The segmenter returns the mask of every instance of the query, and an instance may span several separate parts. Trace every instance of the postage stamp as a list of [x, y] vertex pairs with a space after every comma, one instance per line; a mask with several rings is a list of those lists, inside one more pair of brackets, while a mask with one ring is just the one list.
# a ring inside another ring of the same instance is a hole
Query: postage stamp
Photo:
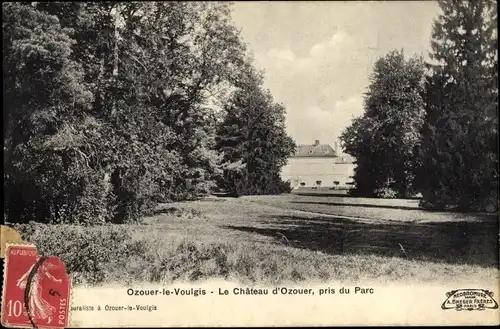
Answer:
[[38, 254], [35, 245], [23, 245], [7, 244], [6, 249], [1, 316], [2, 325], [6, 327], [62, 328], [68, 327], [69, 321], [69, 311], [71, 288], [70, 280], [66, 272], [64, 263], [57, 257], [42, 257]]

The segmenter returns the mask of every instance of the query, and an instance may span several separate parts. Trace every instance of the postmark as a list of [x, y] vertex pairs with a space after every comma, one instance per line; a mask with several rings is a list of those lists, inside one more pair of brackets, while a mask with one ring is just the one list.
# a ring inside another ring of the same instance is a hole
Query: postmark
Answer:
[[69, 313], [71, 289], [70, 279], [66, 272], [64, 263], [57, 257], [42, 257], [38, 254], [35, 245], [25, 245], [7, 244], [4, 271], [4, 281], [1, 316], [2, 324], [6, 327], [62, 328], [69, 327]]
[[454, 309], [457, 311], [475, 311], [473, 310], [482, 311], [488, 309], [498, 309], [498, 304], [493, 297], [493, 292], [488, 290], [482, 289], [457, 289], [446, 293], [446, 299], [443, 303], [441, 307], [443, 310]]
[[21, 236], [20, 233], [11, 227], [4, 225], [0, 225], [0, 238], [1, 236], [0, 243], [0, 258], [4, 258], [5, 254], [6, 244], [10, 243], [11, 244], [26, 244], [28, 243], [23, 241]]

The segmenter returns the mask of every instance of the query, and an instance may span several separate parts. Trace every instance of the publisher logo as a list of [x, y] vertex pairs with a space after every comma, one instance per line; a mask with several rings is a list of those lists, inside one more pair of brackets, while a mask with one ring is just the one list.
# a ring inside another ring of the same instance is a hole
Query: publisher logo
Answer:
[[458, 289], [446, 293], [447, 299], [443, 303], [441, 307], [443, 310], [449, 309], [454, 309], [457, 311], [472, 311], [476, 310], [481, 311], [487, 309], [498, 309], [498, 304], [493, 298], [493, 292], [487, 290], [481, 289]]

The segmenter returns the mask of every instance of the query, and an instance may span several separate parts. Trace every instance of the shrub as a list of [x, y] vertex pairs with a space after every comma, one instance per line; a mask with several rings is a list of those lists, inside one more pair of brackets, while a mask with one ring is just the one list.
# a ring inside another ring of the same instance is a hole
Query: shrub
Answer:
[[122, 268], [130, 255], [146, 253], [147, 249], [144, 241], [133, 241], [129, 232], [130, 227], [109, 224], [100, 226], [80, 226], [63, 224], [47, 225], [32, 222], [28, 224], [17, 224], [15, 228], [19, 231], [23, 239], [35, 244], [39, 254], [57, 256], [66, 264], [66, 270], [71, 276], [74, 283], [98, 284], [104, 282], [108, 267]]
[[283, 181], [278, 173], [269, 173], [265, 175], [261, 175], [257, 173], [250, 173], [246, 170], [241, 171], [236, 171], [226, 172], [227, 181], [228, 180], [232, 181], [227, 186], [231, 194], [236, 196], [251, 195], [273, 195], [291, 192], [292, 188], [290, 181]]
[[[29, 155], [25, 154], [19, 155], [24, 159], [16, 167], [16, 171], [11, 174], [5, 185], [7, 215], [10, 222], [26, 223], [32, 221], [58, 223], [104, 223], [110, 219], [113, 211], [102, 173], [92, 169], [76, 161], [69, 164], [64, 162], [64, 157], [51, 152], [46, 151]], [[34, 167], [32, 163], [38, 164]]]
[[397, 198], [398, 196], [398, 192], [388, 187], [381, 187], [383, 188], [376, 189], [374, 192], [374, 193], [376, 197], [385, 198]]

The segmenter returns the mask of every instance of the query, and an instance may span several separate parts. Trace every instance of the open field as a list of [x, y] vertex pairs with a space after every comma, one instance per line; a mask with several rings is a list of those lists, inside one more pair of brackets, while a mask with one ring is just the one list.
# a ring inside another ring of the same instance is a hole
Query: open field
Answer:
[[445, 222], [497, 222], [498, 218], [496, 214], [489, 213], [463, 213], [447, 211], [446, 212], [430, 211], [426, 211], [419, 208], [419, 199], [393, 199], [363, 198], [343, 196], [311, 196], [288, 194], [290, 195], [268, 196], [251, 196], [243, 197], [242, 199], [260, 204], [264, 204], [283, 209], [291, 209], [301, 211], [312, 212], [325, 215], [348, 216], [360, 218], [365, 222], [372, 219], [386, 220], [391, 221], [428, 223]]
[[[157, 215], [144, 219], [144, 224], [120, 225], [99, 228], [62, 226], [58, 228], [40, 226], [29, 234], [42, 251], [70, 258], [70, 252], [84, 254], [82, 248], [98, 255], [90, 257], [94, 268], [98, 265], [102, 277], [95, 281], [114, 282], [138, 281], [147, 282], [163, 282], [223, 278], [249, 283], [277, 283], [291, 281], [395, 281], [440, 282], [469, 281], [473, 272], [475, 280], [498, 280], [498, 221], [496, 216], [485, 214], [437, 213], [416, 209], [412, 200], [380, 200], [338, 197], [311, 197], [292, 195], [256, 196], [237, 198], [208, 198], [204, 200], [160, 205]], [[81, 236], [88, 240], [77, 246], [66, 245], [54, 238], [58, 233], [69, 241], [71, 236]], [[75, 266], [75, 272], [91, 271], [92, 267], [84, 269]], [[108, 230], [115, 232], [112, 239], [108, 238]], [[103, 240], [110, 245], [101, 246]]]
[[313, 197], [282, 195], [280, 196], [254, 196], [235, 199], [217, 199], [168, 205], [173, 208], [188, 209], [204, 215], [206, 219], [200, 223], [196, 221], [176, 223], [159, 215], [148, 220], [168, 230], [172, 234], [202, 237], [202, 240], [235, 241], [270, 242], [332, 254], [376, 254], [384, 256], [403, 256], [407, 258], [459, 264], [473, 264], [485, 266], [498, 266], [498, 259], [494, 253], [497, 242], [498, 222], [495, 215], [428, 212], [415, 209], [395, 209], [397, 201], [403, 206], [407, 200], [373, 200], [348, 198], [323, 198], [319, 201]]

